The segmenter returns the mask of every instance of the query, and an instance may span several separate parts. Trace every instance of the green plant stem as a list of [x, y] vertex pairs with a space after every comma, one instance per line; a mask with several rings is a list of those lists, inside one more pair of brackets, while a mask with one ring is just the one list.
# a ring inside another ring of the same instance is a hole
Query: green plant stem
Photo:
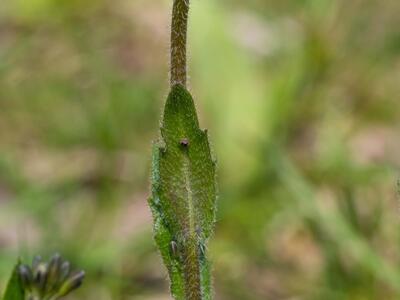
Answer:
[[202, 300], [201, 281], [200, 260], [199, 256], [198, 245], [195, 237], [190, 236], [186, 242], [186, 246], [184, 250], [183, 256], [185, 260], [184, 267], [185, 293], [186, 299], [191, 300]]
[[189, 4], [189, 0], [174, 0], [173, 7], [172, 15], [171, 32], [171, 46], [170, 69], [170, 81], [171, 87], [176, 84], [180, 84], [186, 87], [187, 77], [187, 28], [188, 22]]
[[201, 285], [200, 256], [199, 258], [198, 244], [195, 227], [201, 226], [196, 222], [196, 217], [194, 213], [194, 205], [193, 192], [191, 187], [190, 172], [190, 162], [186, 152], [183, 161], [184, 168], [183, 169], [185, 180], [186, 191], [188, 203], [188, 220], [186, 221], [188, 223], [188, 230], [185, 236], [186, 243], [183, 252], [184, 266], [185, 294], [187, 299], [194, 300], [202, 300]]
[[[177, 84], [180, 84], [185, 87], [187, 82], [187, 34], [189, 5], [189, 0], [174, 0], [172, 13], [171, 38], [171, 87]], [[201, 283], [200, 274], [198, 246], [196, 242], [194, 226], [191, 221], [191, 231], [187, 240], [187, 244], [183, 254], [185, 262], [184, 265], [185, 295], [188, 300], [202, 300], [201, 289]], [[191, 198], [191, 193], [189, 188], [188, 193], [189, 198]]]

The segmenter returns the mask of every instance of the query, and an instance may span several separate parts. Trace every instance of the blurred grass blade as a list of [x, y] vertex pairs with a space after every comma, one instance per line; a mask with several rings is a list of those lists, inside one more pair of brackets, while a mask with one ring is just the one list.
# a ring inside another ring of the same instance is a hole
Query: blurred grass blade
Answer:
[[164, 117], [161, 129], [162, 140], [155, 145], [153, 153], [152, 182], [152, 196], [150, 203], [154, 219], [155, 239], [169, 273], [171, 282], [171, 291], [175, 299], [182, 300], [194, 300], [211, 299], [211, 284], [209, 263], [206, 257], [206, 247], [208, 239], [212, 233], [215, 219], [216, 197], [215, 163], [211, 154], [207, 132], [200, 129], [193, 100], [190, 94], [183, 86], [178, 84], [172, 87], [165, 106]]
[[25, 294], [21, 279], [19, 275], [19, 271], [18, 270], [20, 263], [18, 262], [14, 268], [11, 276], [7, 285], [4, 295], [3, 300], [24, 300]]

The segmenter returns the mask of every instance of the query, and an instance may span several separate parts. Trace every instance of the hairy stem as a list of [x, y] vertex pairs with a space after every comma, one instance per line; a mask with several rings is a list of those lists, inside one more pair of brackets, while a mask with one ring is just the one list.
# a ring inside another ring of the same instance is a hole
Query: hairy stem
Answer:
[[174, 0], [173, 7], [172, 15], [171, 32], [171, 46], [170, 69], [170, 81], [171, 87], [176, 84], [180, 84], [186, 87], [187, 75], [187, 30], [189, 7], [189, 0]]
[[194, 202], [190, 176], [190, 161], [186, 152], [183, 161], [183, 172], [185, 176], [185, 183], [187, 196], [188, 208], [188, 230], [188, 234], [183, 255], [185, 262], [184, 264], [185, 290], [186, 299], [193, 300], [202, 300], [201, 285], [200, 262], [198, 249], [198, 245], [196, 237], [196, 218], [194, 214], [195, 205]]
[[185, 294], [187, 300], [202, 300], [203, 298], [202, 294], [200, 268], [200, 263], [198, 250], [198, 243], [194, 237], [190, 237], [186, 242], [186, 246], [184, 250], [183, 256], [185, 260], [184, 266]]

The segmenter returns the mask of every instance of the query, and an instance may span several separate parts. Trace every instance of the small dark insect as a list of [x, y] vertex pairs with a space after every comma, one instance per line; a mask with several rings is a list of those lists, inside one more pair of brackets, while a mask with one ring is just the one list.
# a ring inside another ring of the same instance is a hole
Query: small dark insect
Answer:
[[184, 147], [188, 147], [189, 145], [189, 140], [186, 138], [184, 138], [180, 141], [180, 145]]
[[177, 257], [178, 255], [178, 246], [176, 242], [175, 241], [171, 241], [170, 244], [170, 250], [172, 254], [172, 256]]

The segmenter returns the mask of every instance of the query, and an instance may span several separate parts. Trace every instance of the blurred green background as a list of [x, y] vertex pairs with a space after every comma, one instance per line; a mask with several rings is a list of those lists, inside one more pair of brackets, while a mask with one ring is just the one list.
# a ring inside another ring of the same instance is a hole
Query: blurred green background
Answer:
[[[400, 163], [400, 2], [396, 0], [280, 0], [193, 0], [190, 23], [190, 88], [195, 96], [202, 126], [208, 128], [219, 163], [220, 196], [216, 233], [209, 247], [214, 266], [216, 299], [271, 300], [400, 299], [400, 206], [396, 185]], [[171, 0], [2, 0], [0, 4], [0, 290], [4, 287], [6, 279], [18, 255], [29, 261], [36, 252], [46, 256], [57, 251], [88, 272], [84, 287], [68, 299], [110, 299], [155, 300], [170, 299], [165, 271], [152, 239], [151, 220], [148, 204], [151, 142], [157, 138], [161, 111], [168, 89], [168, 47]]]

